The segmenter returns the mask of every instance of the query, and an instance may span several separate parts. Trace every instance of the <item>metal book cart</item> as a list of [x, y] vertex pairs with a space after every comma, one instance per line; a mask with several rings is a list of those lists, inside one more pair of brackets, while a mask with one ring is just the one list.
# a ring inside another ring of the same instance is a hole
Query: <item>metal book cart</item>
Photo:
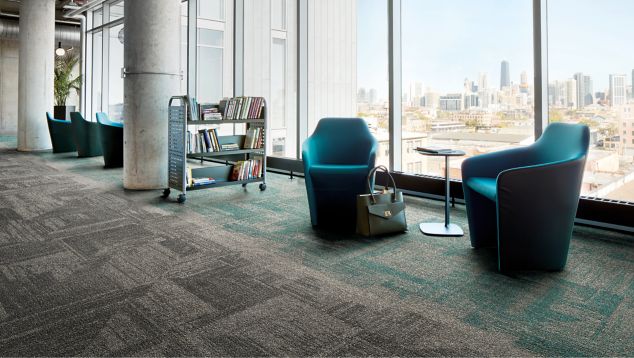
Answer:
[[[266, 161], [267, 149], [266, 138], [267, 108], [266, 101], [262, 98], [263, 106], [261, 116], [257, 119], [191, 120], [189, 104], [187, 96], [174, 96], [169, 100], [168, 125], [168, 188], [164, 189], [162, 197], [167, 198], [170, 194], [172, 188], [181, 192], [176, 199], [180, 203], [186, 202], [186, 191], [206, 189], [231, 185], [241, 185], [245, 187], [250, 183], [260, 183], [258, 188], [262, 191], [266, 189]], [[243, 147], [246, 135], [218, 135], [217, 139], [220, 145], [232, 143], [237, 143], [240, 149], [232, 150], [223, 150], [212, 152], [202, 152], [188, 153], [188, 127], [198, 128], [210, 125], [233, 125], [240, 124], [246, 125], [245, 134], [249, 128], [260, 127], [263, 134], [262, 147], [253, 149]], [[261, 177], [245, 180], [230, 180], [234, 165], [237, 161], [253, 159], [257, 157], [262, 157], [262, 173]], [[203, 178], [210, 177], [215, 179], [214, 183], [205, 185], [193, 186], [188, 185], [187, 174], [188, 160], [199, 162], [201, 167], [191, 169], [192, 178]]]

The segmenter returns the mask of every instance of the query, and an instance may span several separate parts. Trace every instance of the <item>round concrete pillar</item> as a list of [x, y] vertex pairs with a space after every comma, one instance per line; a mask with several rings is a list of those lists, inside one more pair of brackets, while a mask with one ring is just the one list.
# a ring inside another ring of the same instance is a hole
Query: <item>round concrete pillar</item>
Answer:
[[179, 93], [180, 9], [180, 0], [153, 1], [150, 6], [146, 1], [125, 1], [124, 40], [124, 66], [126, 70], [124, 81], [124, 187], [128, 189], [158, 189], [167, 187], [167, 152], [168, 104], [169, 98]]
[[46, 111], [53, 112], [53, 96], [55, 29], [55, 2], [50, 0], [26, 0], [21, 2], [19, 26], [19, 60], [18, 83], [18, 151], [29, 151], [44, 150], [52, 148], [46, 118]]

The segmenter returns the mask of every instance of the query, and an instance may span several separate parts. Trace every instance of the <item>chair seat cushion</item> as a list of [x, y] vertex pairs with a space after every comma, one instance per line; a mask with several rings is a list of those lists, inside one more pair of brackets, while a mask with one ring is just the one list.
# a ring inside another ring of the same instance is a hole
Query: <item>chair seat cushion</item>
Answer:
[[111, 127], [122, 128], [124, 127], [124, 124], [119, 122], [111, 122], [107, 123], [101, 123], [102, 125]]
[[338, 187], [343, 188], [351, 186], [356, 186], [361, 183], [364, 183], [370, 170], [367, 165], [342, 165], [317, 164], [310, 166], [309, 174], [315, 187]]
[[489, 199], [496, 202], [497, 193], [496, 178], [478, 177], [472, 177], [467, 179], [465, 183], [468, 187]]

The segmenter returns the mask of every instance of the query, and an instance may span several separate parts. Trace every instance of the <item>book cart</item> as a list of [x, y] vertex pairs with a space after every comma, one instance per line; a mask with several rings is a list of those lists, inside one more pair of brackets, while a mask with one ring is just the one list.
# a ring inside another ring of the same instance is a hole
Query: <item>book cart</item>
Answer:
[[[164, 189], [162, 197], [167, 198], [170, 194], [172, 188], [181, 192], [176, 199], [180, 203], [186, 202], [186, 191], [206, 189], [231, 185], [241, 185], [245, 187], [251, 183], [259, 183], [259, 189], [263, 192], [266, 188], [266, 140], [267, 108], [265, 100], [262, 98], [263, 105], [259, 119], [225, 119], [203, 120], [199, 119], [196, 109], [192, 110], [187, 96], [174, 96], [169, 100], [168, 125], [168, 188]], [[244, 133], [248, 133], [249, 128], [260, 127], [262, 134], [261, 148], [245, 148], [246, 135], [217, 135], [217, 141], [220, 145], [237, 143], [239, 149], [221, 150], [209, 152], [201, 151], [189, 152], [188, 135], [188, 129], [212, 125], [216, 126], [240, 124], [247, 126]], [[261, 157], [261, 176], [243, 180], [231, 180], [234, 165], [239, 161], [252, 159], [255, 157]], [[201, 185], [189, 185], [188, 174], [195, 178], [215, 178], [215, 183]], [[199, 161], [201, 167], [188, 169], [188, 159]], [[191, 120], [195, 118], [199, 120]]]

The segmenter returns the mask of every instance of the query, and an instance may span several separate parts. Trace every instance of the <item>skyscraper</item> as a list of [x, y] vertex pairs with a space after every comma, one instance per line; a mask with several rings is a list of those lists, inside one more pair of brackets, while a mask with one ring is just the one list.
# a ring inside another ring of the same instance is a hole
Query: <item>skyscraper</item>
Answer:
[[626, 76], [625, 74], [609, 74], [609, 100], [611, 106], [620, 106], [626, 104], [626, 90], [625, 86]]
[[584, 77], [583, 73], [579, 72], [574, 74], [573, 78], [575, 79], [576, 83], [575, 94], [575, 98], [576, 108], [578, 109], [582, 109], [585, 105], [585, 96], [584, 92], [585, 88], [584, 81]]
[[478, 90], [483, 90], [488, 89], [488, 78], [487, 73], [480, 73], [479, 76], [478, 86]]
[[592, 105], [594, 101], [593, 90], [593, 81], [591, 76], [584, 76], [584, 102], [585, 106]]
[[527, 72], [526, 71], [522, 71], [520, 75], [520, 92], [523, 93], [527, 93], [529, 92], [529, 88]]
[[510, 75], [509, 62], [505, 60], [501, 62], [501, 72], [500, 89], [502, 89], [505, 87], [509, 87], [510, 85]]

